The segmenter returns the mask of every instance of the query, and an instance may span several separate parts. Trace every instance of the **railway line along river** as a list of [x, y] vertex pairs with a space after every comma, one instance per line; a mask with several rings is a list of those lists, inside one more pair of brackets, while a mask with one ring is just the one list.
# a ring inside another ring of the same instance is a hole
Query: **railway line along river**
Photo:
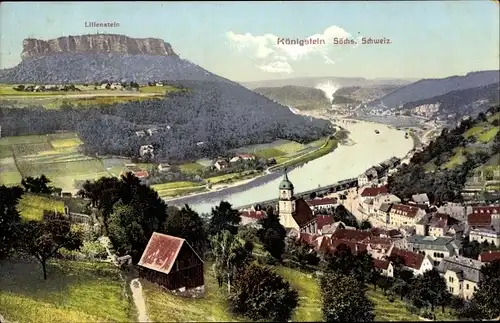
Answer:
[[[339, 124], [350, 132], [349, 138], [353, 141], [354, 145], [341, 145], [332, 152], [324, 156], [307, 163], [290, 171], [288, 175], [295, 187], [296, 192], [301, 192], [327, 185], [349, 178], [356, 177], [370, 167], [394, 156], [402, 159], [413, 147], [413, 140], [405, 138], [405, 131], [400, 131], [382, 124], [361, 121], [356, 123]], [[277, 197], [278, 193], [277, 188], [282, 176], [282, 172], [276, 172], [256, 179], [244, 184], [216, 191], [166, 200], [167, 204], [178, 205], [188, 204], [196, 211], [200, 213], [209, 213], [212, 207], [218, 205], [221, 200], [226, 200], [236, 207], [271, 199]], [[374, 133], [378, 130], [379, 134]]]

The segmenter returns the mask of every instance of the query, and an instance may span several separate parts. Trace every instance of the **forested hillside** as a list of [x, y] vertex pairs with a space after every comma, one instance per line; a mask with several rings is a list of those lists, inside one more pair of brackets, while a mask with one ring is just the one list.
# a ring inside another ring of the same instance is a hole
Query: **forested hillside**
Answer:
[[[230, 149], [246, 145], [270, 142], [280, 138], [301, 142], [311, 141], [332, 133], [332, 127], [328, 121], [308, 118], [293, 114], [289, 109], [236, 84], [215, 82], [183, 81], [178, 83], [189, 90], [182, 92], [170, 93], [167, 98], [137, 102], [131, 102], [108, 106], [79, 108], [65, 107], [60, 110], [46, 110], [42, 108], [28, 108], [18, 109], [0, 108], [0, 123], [2, 127], [2, 136], [52, 133], [61, 130], [77, 131], [80, 137], [84, 141], [86, 152], [91, 153], [136, 156], [141, 145], [152, 144], [156, 147], [156, 155], [175, 161], [218, 155]], [[134, 132], [152, 127], [158, 127], [158, 133], [152, 136], [138, 137]]]
[[445, 94], [449, 92], [473, 88], [493, 84], [498, 84], [500, 81], [500, 75], [498, 69], [489, 71], [471, 72], [464, 76], [455, 76], [438, 79], [424, 79], [401, 88], [395, 91], [369, 103], [369, 106], [375, 106], [382, 105], [388, 108], [388, 109], [397, 108], [404, 103], [422, 100]]
[[466, 115], [476, 115], [491, 106], [499, 103], [500, 83], [490, 84], [490, 85], [455, 91], [449, 92], [443, 95], [421, 100], [405, 103], [400, 110], [405, 111], [424, 105], [435, 104], [439, 104], [439, 110], [436, 114], [440, 115], [455, 114], [460, 118]]
[[331, 107], [331, 103], [323, 91], [315, 88], [287, 85], [289, 86], [277, 87], [262, 87], [254, 89], [253, 91], [261, 94], [273, 100], [285, 105], [301, 110], [324, 109]]
[[407, 199], [413, 194], [426, 193], [437, 203], [445, 201], [460, 201], [462, 198], [460, 193], [467, 179], [471, 174], [472, 170], [486, 162], [494, 156], [500, 153], [500, 134], [499, 130], [500, 112], [500, 105], [488, 109], [487, 113], [480, 113], [477, 118], [462, 121], [458, 127], [450, 130], [444, 129], [439, 137], [431, 143], [421, 152], [414, 155], [409, 165], [403, 165], [399, 172], [390, 177], [388, 183], [390, 192]]

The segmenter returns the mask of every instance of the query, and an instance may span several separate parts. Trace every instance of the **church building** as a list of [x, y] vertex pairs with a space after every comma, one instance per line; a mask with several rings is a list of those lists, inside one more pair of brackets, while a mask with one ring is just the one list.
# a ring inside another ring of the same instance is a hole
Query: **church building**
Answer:
[[294, 186], [288, 178], [286, 170], [285, 171], [284, 177], [279, 186], [279, 199], [277, 207], [278, 215], [279, 213], [280, 223], [287, 229], [294, 229], [299, 232], [304, 233], [317, 233], [317, 225], [316, 218], [307, 202], [301, 198], [296, 198], [294, 195]]

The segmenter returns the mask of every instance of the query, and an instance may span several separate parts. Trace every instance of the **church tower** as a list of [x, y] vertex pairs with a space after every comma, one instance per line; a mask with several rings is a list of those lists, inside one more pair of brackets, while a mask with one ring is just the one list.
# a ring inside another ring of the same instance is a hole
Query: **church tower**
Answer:
[[290, 221], [294, 221], [293, 216], [296, 212], [296, 204], [294, 194], [294, 187], [288, 178], [287, 174], [287, 170], [285, 168], [284, 177], [279, 186], [278, 212], [281, 224], [287, 227]]

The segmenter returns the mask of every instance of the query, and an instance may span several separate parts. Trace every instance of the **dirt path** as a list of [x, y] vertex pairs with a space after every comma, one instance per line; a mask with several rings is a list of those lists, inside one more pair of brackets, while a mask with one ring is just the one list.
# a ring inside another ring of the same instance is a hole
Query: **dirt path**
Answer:
[[144, 297], [143, 298], [142, 286], [138, 279], [136, 278], [131, 281], [130, 286], [132, 292], [134, 304], [135, 304], [138, 314], [138, 322], [142, 322], [144, 323], [151, 322], [148, 317], [146, 311], [146, 307]]

